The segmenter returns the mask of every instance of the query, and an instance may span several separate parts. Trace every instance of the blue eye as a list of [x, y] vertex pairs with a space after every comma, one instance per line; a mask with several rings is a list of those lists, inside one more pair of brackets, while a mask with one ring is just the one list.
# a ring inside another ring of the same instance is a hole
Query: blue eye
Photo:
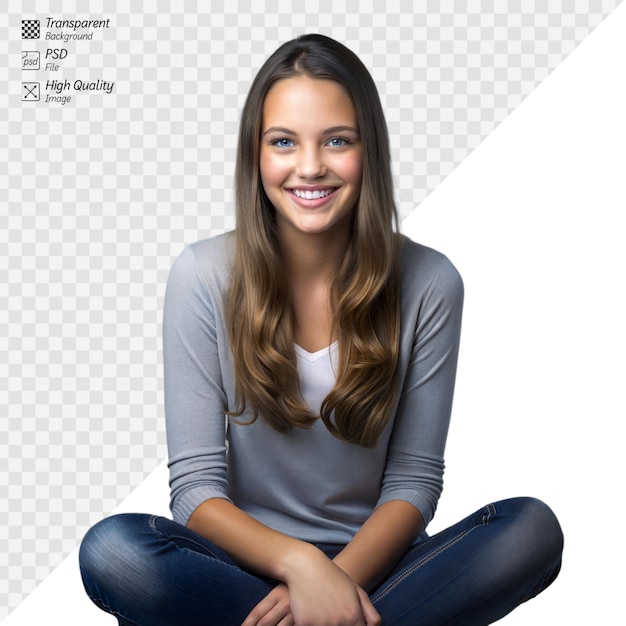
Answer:
[[284, 138], [280, 138], [282, 139], [278, 139], [273, 142], [274, 145], [280, 148], [289, 148], [293, 147], [293, 143], [290, 139]]
[[350, 142], [344, 138], [340, 137], [333, 137], [328, 141], [328, 145], [332, 147], [343, 147], [349, 144]]

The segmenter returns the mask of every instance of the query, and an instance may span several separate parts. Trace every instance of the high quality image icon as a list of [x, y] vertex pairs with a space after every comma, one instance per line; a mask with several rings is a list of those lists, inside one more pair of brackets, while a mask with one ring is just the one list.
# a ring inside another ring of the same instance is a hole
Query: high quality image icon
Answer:
[[40, 101], [40, 82], [23, 82], [22, 101]]

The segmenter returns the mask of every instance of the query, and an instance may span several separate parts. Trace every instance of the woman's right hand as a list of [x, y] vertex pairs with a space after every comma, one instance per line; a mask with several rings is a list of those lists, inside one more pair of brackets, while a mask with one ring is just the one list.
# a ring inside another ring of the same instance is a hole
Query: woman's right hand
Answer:
[[289, 591], [290, 608], [296, 626], [381, 626], [381, 618], [371, 603], [366, 592], [362, 589], [344, 572], [320, 551], [312, 547], [313, 551], [294, 560], [285, 580]]

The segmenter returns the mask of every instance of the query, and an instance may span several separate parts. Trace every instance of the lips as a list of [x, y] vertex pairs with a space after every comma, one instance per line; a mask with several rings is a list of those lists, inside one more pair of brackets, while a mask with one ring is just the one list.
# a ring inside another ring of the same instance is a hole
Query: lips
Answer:
[[332, 188], [314, 189], [306, 189], [296, 188], [288, 190], [297, 197], [301, 199], [312, 200], [323, 198], [328, 196], [336, 190], [336, 188]]
[[330, 199], [334, 198], [335, 194], [339, 188], [337, 187], [319, 187], [315, 188], [290, 188], [286, 190], [294, 202], [303, 208], [312, 209], [320, 207], [326, 204]]

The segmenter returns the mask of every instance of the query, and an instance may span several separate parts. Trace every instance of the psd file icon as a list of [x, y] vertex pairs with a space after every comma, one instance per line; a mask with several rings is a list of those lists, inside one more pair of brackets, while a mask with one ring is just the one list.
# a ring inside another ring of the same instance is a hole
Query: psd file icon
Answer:
[[40, 39], [40, 20], [22, 20], [22, 39]]
[[22, 51], [22, 70], [40, 70], [40, 51]]
[[40, 82], [23, 82], [22, 97], [22, 101], [40, 101]]

